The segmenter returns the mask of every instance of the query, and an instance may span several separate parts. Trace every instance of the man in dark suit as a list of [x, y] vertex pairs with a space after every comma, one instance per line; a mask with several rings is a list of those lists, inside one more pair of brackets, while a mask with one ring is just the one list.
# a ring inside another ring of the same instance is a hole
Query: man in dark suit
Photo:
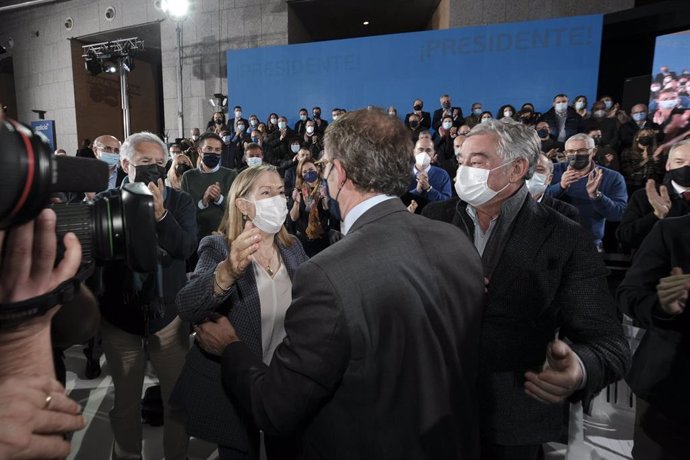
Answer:
[[666, 165], [666, 174], [663, 181], [658, 187], [654, 180], [649, 180], [644, 189], [637, 190], [632, 195], [622, 217], [620, 225], [617, 230], [616, 236], [625, 249], [636, 250], [652, 229], [655, 223], [668, 217], [676, 217], [685, 215], [690, 213], [690, 173], [690, 140], [685, 140], [674, 145], [670, 150]]
[[[143, 132], [130, 135], [121, 146], [122, 163], [128, 174], [128, 182], [144, 182], [152, 193], [156, 236], [160, 260], [159, 273], [136, 273], [122, 261], [105, 262], [102, 269], [103, 292], [100, 298], [102, 343], [115, 389], [114, 405], [109, 415], [113, 434], [113, 458], [141, 458], [142, 446], [141, 415], [141, 393], [147, 362], [151, 361], [160, 382], [164, 406], [164, 445], [165, 459], [184, 459], [187, 455], [188, 438], [183, 415], [168, 404], [169, 397], [182, 368], [189, 345], [189, 326], [178, 318], [175, 300], [178, 291], [187, 281], [185, 260], [194, 253], [197, 243], [196, 207], [190, 195], [164, 186], [164, 166], [167, 158], [167, 147], [154, 134]], [[143, 238], [138, 234], [131, 238]]]
[[413, 104], [413, 111], [406, 114], [404, 122], [406, 126], [410, 127], [410, 119], [409, 121], [411, 115], [417, 115], [418, 125], [419, 129], [430, 129], [431, 125], [431, 118], [429, 112], [423, 111], [423, 100], [419, 99], [416, 99]]
[[687, 458], [690, 447], [690, 367], [690, 312], [686, 311], [690, 279], [690, 215], [681, 217], [664, 219], [656, 224], [637, 252], [633, 264], [618, 289], [618, 299], [621, 311], [632, 317], [647, 330], [634, 356], [632, 368], [626, 379], [636, 396], [637, 403], [633, 452], [633, 459], [654, 460]]
[[451, 97], [447, 94], [445, 94], [440, 97], [441, 108], [434, 111], [432, 122], [433, 129], [438, 132], [440, 126], [444, 117], [448, 116], [452, 117], [453, 126], [457, 128], [465, 123], [462, 110], [460, 107], [452, 107]]
[[[478, 428], [476, 377], [479, 331], [484, 292], [481, 262], [469, 240], [458, 229], [409, 213], [397, 197], [405, 192], [414, 160], [408, 133], [396, 119], [379, 110], [362, 110], [343, 115], [326, 131], [323, 175], [328, 186], [329, 210], [340, 209], [345, 237], [299, 267], [293, 282], [293, 300], [285, 319], [286, 336], [268, 367], [255, 358], [244, 343], [238, 341], [229, 322], [223, 319], [202, 325], [197, 335], [203, 348], [221, 356], [225, 389], [233, 394], [265, 432], [277, 434], [303, 429], [302, 444], [305, 458], [350, 458], [375, 459], [398, 458], [477, 458]], [[453, 245], [439, 245], [438, 241], [452, 241]]]
[[584, 129], [582, 117], [572, 107], [568, 105], [568, 97], [564, 94], [557, 94], [553, 100], [553, 107], [542, 115], [536, 122], [544, 121], [549, 124], [550, 131], [550, 135], [559, 142], [564, 142], [570, 137], [575, 134], [582, 132]]
[[[423, 215], [455, 224], [472, 238], [481, 257], [488, 284], [488, 297], [483, 319], [480, 355], [480, 395], [482, 450], [482, 459], [536, 459], [539, 455], [542, 443], [559, 439], [565, 428], [563, 422], [568, 402], [587, 398], [624, 375], [629, 362], [629, 350], [616, 314], [616, 307], [606, 285], [607, 270], [583, 228], [547, 206], [541, 206], [530, 197], [524, 180], [533, 174], [539, 152], [539, 140], [534, 130], [517, 122], [493, 120], [477, 126], [468, 134], [461, 148], [461, 160], [455, 184], [459, 198], [427, 205]], [[453, 241], [440, 242], [441, 247], [452, 247]]]

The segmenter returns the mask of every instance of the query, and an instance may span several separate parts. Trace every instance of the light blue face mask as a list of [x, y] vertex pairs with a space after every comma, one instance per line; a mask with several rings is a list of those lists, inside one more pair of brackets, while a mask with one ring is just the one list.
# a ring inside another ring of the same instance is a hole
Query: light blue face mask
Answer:
[[115, 153], [103, 152], [101, 152], [100, 159], [102, 161], [109, 165], [110, 167], [117, 166], [120, 160], [119, 154]]

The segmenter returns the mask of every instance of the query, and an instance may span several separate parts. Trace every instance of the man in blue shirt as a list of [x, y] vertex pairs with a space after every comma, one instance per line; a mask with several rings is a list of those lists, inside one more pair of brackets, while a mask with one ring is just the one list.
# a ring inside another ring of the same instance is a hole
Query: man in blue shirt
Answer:
[[448, 200], [451, 196], [451, 183], [449, 175], [443, 168], [432, 165], [436, 160], [436, 155], [433, 142], [430, 138], [424, 138], [417, 141], [414, 148], [415, 162], [412, 173], [412, 180], [408, 193], [409, 197], [418, 204], [418, 213], [428, 202]]
[[602, 251], [602, 241], [604, 234], [605, 221], [620, 221], [626, 206], [628, 197], [623, 176], [618, 172], [596, 164], [593, 160], [597, 150], [593, 139], [585, 134], [576, 134], [568, 139], [565, 144], [566, 162], [554, 165], [552, 184], [547, 190], [548, 195], [565, 201], [578, 208], [582, 225], [591, 232], [595, 244], [598, 250]]

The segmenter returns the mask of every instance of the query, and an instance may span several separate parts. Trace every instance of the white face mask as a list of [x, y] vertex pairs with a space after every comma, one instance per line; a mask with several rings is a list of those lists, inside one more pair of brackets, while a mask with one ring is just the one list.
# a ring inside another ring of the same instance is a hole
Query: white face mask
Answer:
[[102, 161], [109, 165], [108, 166], [112, 167], [116, 166], [119, 162], [120, 158], [118, 153], [113, 153], [105, 152], [101, 150], [100, 159]]
[[308, 126], [306, 127], [306, 131], [308, 134], [312, 134], [314, 131], [314, 127], [312, 126]]
[[286, 128], [287, 127], [287, 123], [282, 121], [278, 123], [278, 126], [280, 130], [282, 130]]
[[255, 216], [252, 221], [255, 226], [266, 233], [271, 234], [275, 234], [279, 232], [283, 225], [288, 214], [286, 198], [281, 194], [276, 196], [269, 198], [254, 201], [255, 209]]
[[248, 157], [246, 160], [246, 164], [250, 167], [257, 166], [261, 165], [263, 162], [262, 158], [258, 157]]
[[582, 110], [584, 107], [584, 102], [582, 101], [577, 101], [575, 104], [576, 111], [577, 110]]
[[669, 110], [675, 108], [677, 104], [677, 100], [675, 99], [671, 99], [673, 100], [669, 100], [659, 101], [658, 103], [659, 107], [665, 110]]
[[533, 197], [537, 197], [544, 193], [547, 187], [547, 181], [548, 177], [544, 174], [540, 173], [534, 173], [531, 179], [526, 180], [526, 185], [530, 193]]
[[297, 153], [298, 153], [300, 149], [300, 145], [298, 144], [294, 144], [292, 145], [291, 146], [291, 151], [296, 154]]
[[277, 123], [277, 119], [275, 118], [271, 118], [270, 121], [271, 124], [275, 124]]
[[452, 122], [445, 122], [443, 123], [443, 127], [446, 131], [447, 130], [451, 129], [452, 125]]
[[555, 110], [558, 112], [565, 112], [567, 109], [567, 103], [565, 102], [555, 103]]
[[242, 112], [240, 111], [235, 111], [234, 114], [237, 119], [241, 118], [242, 114]]
[[510, 110], [504, 110], [503, 114], [505, 118], [506, 117], [511, 117], [513, 116], [513, 112]]
[[425, 152], [421, 152], [415, 155], [416, 165], [419, 167], [424, 168], [430, 164], [431, 159], [429, 155]]
[[489, 201], [506, 188], [511, 183], [507, 183], [500, 191], [495, 191], [490, 188], [487, 183], [490, 172], [503, 167], [513, 162], [508, 162], [490, 170], [461, 165], [458, 169], [455, 182], [455, 189], [460, 199], [475, 207], [480, 206]]

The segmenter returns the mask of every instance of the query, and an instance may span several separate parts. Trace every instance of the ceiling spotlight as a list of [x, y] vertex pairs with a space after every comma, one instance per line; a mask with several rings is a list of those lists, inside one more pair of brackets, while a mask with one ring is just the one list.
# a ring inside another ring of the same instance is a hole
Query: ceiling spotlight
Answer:
[[370, 24], [369, 21], [364, 21], [363, 24], [364, 26], [368, 26]]
[[175, 20], [181, 20], [185, 19], [188, 14], [189, 10], [189, 0], [161, 0], [161, 10], [171, 18]]
[[106, 60], [108, 61], [103, 61], [103, 72], [112, 74], [117, 73], [117, 66], [115, 62], [110, 60]]

